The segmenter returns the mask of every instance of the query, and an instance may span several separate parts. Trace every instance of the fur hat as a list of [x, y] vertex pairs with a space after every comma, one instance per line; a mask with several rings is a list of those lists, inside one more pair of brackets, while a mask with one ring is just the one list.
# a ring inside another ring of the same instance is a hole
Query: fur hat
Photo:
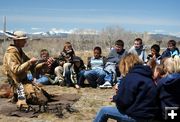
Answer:
[[6, 36], [13, 39], [14, 40], [28, 39], [27, 34], [26, 36], [25, 32], [21, 31], [15, 31], [14, 33], [6, 32], [5, 33]]

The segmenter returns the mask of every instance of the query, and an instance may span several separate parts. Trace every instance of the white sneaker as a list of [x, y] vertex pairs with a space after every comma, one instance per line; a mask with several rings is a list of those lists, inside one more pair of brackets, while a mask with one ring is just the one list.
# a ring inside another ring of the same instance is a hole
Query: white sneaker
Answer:
[[112, 88], [112, 86], [110, 82], [108, 81], [107, 80], [104, 84], [99, 86], [99, 88]]

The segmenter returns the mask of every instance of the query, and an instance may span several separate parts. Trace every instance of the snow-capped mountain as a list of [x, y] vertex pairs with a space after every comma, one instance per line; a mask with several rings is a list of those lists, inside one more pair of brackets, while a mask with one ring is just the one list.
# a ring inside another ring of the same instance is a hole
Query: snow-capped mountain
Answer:
[[34, 35], [42, 35], [46, 36], [48, 34], [44, 32], [35, 32], [31, 34]]
[[87, 34], [92, 35], [96, 35], [99, 33], [95, 30], [89, 29], [79, 29], [73, 28], [75, 29], [66, 30], [53, 28], [52, 29], [46, 32], [36, 32], [30, 33], [30, 35], [35, 36], [67, 36], [69, 34]]

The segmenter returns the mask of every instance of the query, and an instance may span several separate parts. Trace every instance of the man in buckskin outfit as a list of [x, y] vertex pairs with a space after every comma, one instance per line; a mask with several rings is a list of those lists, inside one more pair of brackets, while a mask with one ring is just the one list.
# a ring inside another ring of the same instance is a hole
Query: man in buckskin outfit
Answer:
[[5, 33], [7, 36], [13, 39], [14, 44], [10, 44], [5, 53], [3, 61], [4, 71], [8, 78], [8, 81], [10, 81], [13, 89], [14, 94], [15, 93], [17, 93], [17, 107], [28, 107], [26, 100], [25, 92], [23, 84], [27, 84], [28, 83], [27, 74], [30, 69], [31, 69], [32, 65], [36, 63], [37, 59], [33, 57], [33, 58], [30, 59], [23, 51], [22, 49], [25, 45], [28, 38], [24, 32], [20, 31], [17, 31], [12, 34], [6, 33]]

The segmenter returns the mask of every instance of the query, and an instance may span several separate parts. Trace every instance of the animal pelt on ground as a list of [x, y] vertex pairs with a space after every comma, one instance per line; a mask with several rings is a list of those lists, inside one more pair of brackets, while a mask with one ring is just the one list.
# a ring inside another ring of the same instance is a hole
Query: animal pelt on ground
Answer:
[[7, 83], [3, 83], [5, 84], [0, 84], [0, 98], [11, 98], [13, 95], [13, 93], [11, 89], [11, 85]]

